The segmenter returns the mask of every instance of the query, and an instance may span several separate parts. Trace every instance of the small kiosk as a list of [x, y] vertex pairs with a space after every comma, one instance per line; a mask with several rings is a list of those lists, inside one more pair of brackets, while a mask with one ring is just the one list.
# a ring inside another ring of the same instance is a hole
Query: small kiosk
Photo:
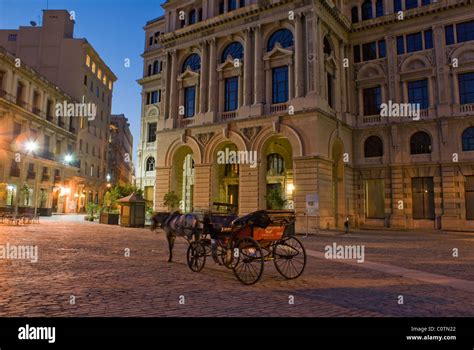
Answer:
[[145, 207], [146, 201], [140, 196], [134, 192], [126, 197], [120, 199], [116, 202], [120, 207], [120, 226], [125, 227], [144, 227], [145, 223]]

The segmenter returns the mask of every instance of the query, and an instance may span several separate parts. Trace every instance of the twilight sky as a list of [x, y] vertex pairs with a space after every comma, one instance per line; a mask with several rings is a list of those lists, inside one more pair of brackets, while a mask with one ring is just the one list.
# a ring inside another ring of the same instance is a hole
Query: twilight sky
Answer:
[[[123, 114], [129, 119], [134, 140], [134, 150], [133, 159], [136, 165], [136, 153], [140, 130], [140, 86], [135, 82], [142, 76], [142, 59], [139, 55], [143, 53], [145, 40], [143, 28], [147, 21], [162, 15], [163, 11], [159, 5], [166, 0], [0, 0], [0, 29], [15, 29], [21, 26], [29, 26], [31, 20], [41, 25], [42, 10], [47, 8], [52, 9], [64, 9], [75, 12], [76, 19], [74, 35], [77, 39], [83, 37], [87, 39], [119, 79], [114, 86], [112, 114]], [[130, 68], [124, 68], [124, 61], [128, 57], [131, 62]]]

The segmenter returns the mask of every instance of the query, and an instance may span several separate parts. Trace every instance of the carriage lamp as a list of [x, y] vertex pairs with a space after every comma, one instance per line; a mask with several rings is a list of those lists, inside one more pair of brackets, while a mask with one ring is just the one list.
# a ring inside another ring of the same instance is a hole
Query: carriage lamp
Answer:
[[288, 194], [292, 194], [294, 190], [294, 185], [292, 183], [288, 183], [290, 184], [287, 184], [287, 192]]

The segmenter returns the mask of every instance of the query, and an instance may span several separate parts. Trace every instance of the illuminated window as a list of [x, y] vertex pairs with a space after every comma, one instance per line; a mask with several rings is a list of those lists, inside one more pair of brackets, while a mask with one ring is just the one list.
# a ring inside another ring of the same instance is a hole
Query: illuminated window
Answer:
[[112, 81], [109, 80], [109, 90], [112, 90]]
[[99, 80], [103, 79], [102, 78], [102, 71], [99, 67], [97, 75]]
[[104, 73], [103, 80], [103, 84], [106, 85], [107, 85], [107, 77]]
[[86, 55], [86, 64], [89, 68], [91, 64], [91, 60], [89, 55]]
[[92, 62], [92, 72], [95, 73], [96, 71], [96, 66], [95, 62]]

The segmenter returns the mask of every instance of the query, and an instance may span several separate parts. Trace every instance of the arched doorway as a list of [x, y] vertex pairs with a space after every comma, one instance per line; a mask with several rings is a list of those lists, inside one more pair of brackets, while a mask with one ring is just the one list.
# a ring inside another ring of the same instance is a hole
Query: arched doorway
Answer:
[[333, 163], [332, 170], [332, 193], [333, 205], [334, 223], [336, 227], [342, 227], [344, 222], [344, 216], [346, 213], [345, 193], [344, 178], [344, 148], [343, 144], [341, 140], [337, 139], [334, 143], [332, 147], [332, 159]]
[[293, 196], [294, 188], [292, 150], [290, 142], [284, 137], [273, 136], [265, 144], [262, 159], [266, 187], [265, 188], [265, 201], [266, 209], [294, 209], [294, 200]]
[[231, 211], [238, 214], [239, 204], [239, 177], [240, 173], [239, 158], [239, 152], [236, 145], [230, 142], [226, 142], [216, 149], [216, 152], [214, 156], [216, 166], [214, 170], [213, 192], [212, 197], [214, 203], [220, 203], [217, 209], [224, 211]]
[[194, 164], [193, 153], [190, 147], [186, 146], [181, 146], [176, 152], [173, 158], [171, 186], [171, 190], [175, 192], [179, 199], [179, 209], [183, 212], [192, 212], [194, 203]]

